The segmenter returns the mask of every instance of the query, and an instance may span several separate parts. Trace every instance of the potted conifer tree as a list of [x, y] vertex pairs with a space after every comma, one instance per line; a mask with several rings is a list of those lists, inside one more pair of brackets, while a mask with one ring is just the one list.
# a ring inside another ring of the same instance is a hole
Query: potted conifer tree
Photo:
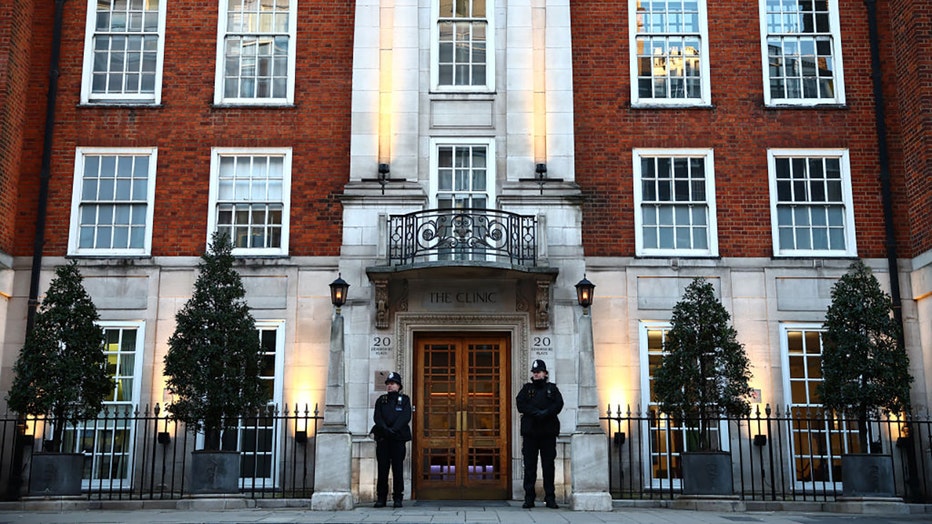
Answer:
[[169, 348], [164, 360], [167, 388], [174, 397], [168, 408], [174, 419], [184, 422], [187, 429], [203, 433], [203, 449], [192, 453], [191, 492], [197, 494], [237, 492], [239, 488], [240, 454], [235, 450], [236, 432], [241, 418], [265, 407], [268, 401], [268, 394], [259, 377], [261, 348], [253, 317], [245, 300], [245, 290], [240, 276], [233, 266], [232, 244], [226, 234], [215, 233], [198, 267], [199, 272], [192, 297], [176, 316], [176, 328], [169, 340]]
[[669, 415], [683, 430], [687, 436], [685, 453], [681, 453], [684, 495], [712, 495], [725, 496], [733, 494], [732, 470], [730, 454], [720, 451], [720, 441], [712, 426], [718, 426], [722, 416], [745, 416], [750, 412], [749, 397], [750, 364], [743, 345], [738, 342], [736, 330], [729, 325], [730, 315], [715, 295], [712, 284], [701, 278], [696, 278], [687, 287], [682, 298], [674, 307], [670, 328], [664, 346], [665, 353], [660, 366], [654, 373], [654, 394], [661, 411]]
[[22, 415], [37, 417], [50, 425], [52, 438], [42, 441], [42, 452], [33, 454], [28, 491], [32, 494], [59, 495], [80, 495], [85, 456], [82, 449], [76, 449], [73, 439], [66, 444], [66, 428], [97, 417], [107, 396], [113, 393], [114, 383], [107, 370], [107, 360], [103, 351], [104, 333], [97, 323], [99, 315], [93, 302], [83, 286], [83, 280], [75, 261], [59, 266], [35, 318], [33, 329], [27, 333], [24, 345], [13, 368], [15, 376], [7, 400], [9, 408]]
[[909, 371], [909, 359], [902, 341], [901, 328], [893, 316], [893, 300], [881, 288], [875, 276], [860, 259], [851, 264], [848, 271], [833, 287], [824, 325], [822, 364], [823, 379], [819, 390], [823, 405], [829, 410], [857, 422], [859, 452], [842, 455], [842, 481], [844, 496], [895, 496], [892, 456], [875, 449], [874, 442], [879, 442], [879, 431], [871, 432], [870, 419], [881, 416], [880, 409], [892, 413], [905, 413], [910, 407], [910, 385], [913, 379]]

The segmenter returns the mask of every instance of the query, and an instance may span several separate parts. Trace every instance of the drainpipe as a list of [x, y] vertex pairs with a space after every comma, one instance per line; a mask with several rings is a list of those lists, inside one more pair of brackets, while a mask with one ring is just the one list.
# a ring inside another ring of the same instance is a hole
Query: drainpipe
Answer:
[[875, 98], [875, 122], [877, 134], [881, 189], [885, 230], [885, 243], [890, 281], [894, 317], [901, 329], [899, 344], [904, 344], [904, 329], [898, 268], [897, 261], [897, 251], [895, 235], [890, 171], [885, 118], [882, 74], [880, 56], [880, 47], [877, 16], [877, 0], [865, 0], [868, 17], [874, 100]]
[[[876, 0], [865, 0], [868, 18], [873, 87], [875, 103], [875, 122], [877, 134], [881, 189], [885, 228], [885, 242], [893, 306], [894, 319], [900, 327], [898, 341], [900, 345], [905, 345], [905, 339], [897, 258], [897, 252], [893, 222], [893, 207], [884, 105], [883, 83], [880, 59], [880, 42], [878, 27]], [[907, 502], [917, 501], [920, 492], [918, 466], [916, 458], [916, 442], [912, 435], [916, 434], [910, 420], [911, 416], [907, 414], [906, 436], [897, 440], [896, 447], [902, 452], [906, 468], [905, 479], [906, 489], [905, 498]]]
[[34, 325], [36, 312], [38, 307], [38, 296], [43, 250], [45, 239], [45, 227], [48, 204], [49, 185], [51, 174], [51, 160], [55, 119], [55, 110], [58, 88], [59, 67], [64, 5], [66, 0], [55, 0], [54, 24], [53, 37], [49, 69], [49, 84], [45, 120], [45, 128], [40, 178], [40, 184], [32, 262], [30, 285], [27, 309], [27, 316], [26, 333], [31, 332]]

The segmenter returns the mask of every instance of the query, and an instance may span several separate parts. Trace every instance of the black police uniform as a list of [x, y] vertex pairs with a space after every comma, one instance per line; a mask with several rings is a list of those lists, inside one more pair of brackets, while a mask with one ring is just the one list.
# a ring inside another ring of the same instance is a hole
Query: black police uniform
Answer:
[[[545, 378], [540, 380], [533, 380], [523, 386], [516, 398], [516, 406], [521, 415], [521, 434], [523, 438], [522, 450], [524, 465], [525, 508], [533, 507], [535, 497], [535, 488], [537, 469], [537, 458], [540, 454], [546, 507], [556, 508], [554, 479], [555, 475], [556, 439], [560, 431], [560, 423], [557, 415], [562, 411], [564, 401], [558, 387]], [[534, 360], [532, 371], [546, 371], [546, 364], [540, 360]]]
[[[399, 391], [383, 394], [375, 402], [372, 433], [376, 440], [377, 476], [377, 507], [384, 507], [388, 493], [388, 472], [391, 467], [393, 482], [393, 494], [394, 507], [401, 507], [404, 489], [403, 464], [406, 453], [406, 442], [413, 439], [409, 425], [412, 414], [410, 398]], [[401, 385], [401, 376], [392, 371], [384, 383], [394, 382]]]

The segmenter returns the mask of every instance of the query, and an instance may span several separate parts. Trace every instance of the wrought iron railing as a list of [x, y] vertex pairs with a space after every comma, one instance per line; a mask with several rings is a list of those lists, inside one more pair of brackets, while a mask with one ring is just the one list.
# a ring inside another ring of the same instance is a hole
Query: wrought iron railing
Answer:
[[537, 257], [537, 218], [495, 209], [435, 209], [419, 211], [401, 215], [391, 215], [388, 219], [388, 252], [390, 265], [405, 265], [428, 262], [470, 263], [496, 262], [522, 266], [535, 266]]
[[[746, 417], [717, 419], [715, 426], [721, 447], [731, 455], [734, 472], [734, 494], [745, 501], [833, 501], [842, 494], [841, 454], [861, 451], [857, 435], [858, 421], [837, 418], [817, 409], [775, 409], [765, 408]], [[145, 500], [180, 499], [191, 495], [185, 478], [190, 466], [190, 452], [197, 447], [197, 437], [156, 409], [119, 408], [65, 432], [64, 451], [80, 451], [86, 454], [83, 493], [87, 500]], [[314, 490], [315, 438], [321, 418], [316, 409], [296, 407], [270, 410], [243, 418], [233, 444], [241, 452], [240, 496], [250, 498], [309, 498]], [[656, 411], [634, 412], [618, 408], [610, 409], [600, 418], [608, 433], [607, 445], [610, 459], [606, 465], [611, 493], [614, 499], [672, 499], [681, 493], [682, 468], [679, 455], [687, 450], [690, 428]], [[872, 418], [867, 425], [872, 449], [892, 456], [896, 494], [909, 502], [932, 502], [932, 422], [927, 412], [898, 417], [890, 414]], [[0, 418], [0, 494], [9, 501], [25, 495], [32, 455], [42, 449], [43, 440], [51, 435], [51, 425], [46, 419], [23, 419], [10, 415]]]
[[[841, 456], [846, 453], [862, 453], [857, 421], [837, 417], [820, 409], [802, 408], [771, 409], [769, 405], [744, 418], [722, 418], [712, 421], [720, 448], [730, 453], [733, 466], [734, 493], [743, 500], [774, 501], [833, 501], [842, 494]], [[688, 450], [690, 427], [654, 410], [639, 412], [610, 406], [601, 419], [608, 432], [610, 490], [614, 499], [673, 499], [681, 493], [682, 467], [680, 454]], [[866, 425], [871, 452], [888, 454], [893, 458], [895, 493], [909, 502], [932, 502], [932, 424], [928, 413], [901, 416], [887, 414], [872, 417]]]
[[[157, 405], [153, 409], [124, 406], [104, 410], [97, 419], [65, 428], [61, 450], [67, 453], [85, 453], [82, 493], [89, 500], [148, 500], [177, 499], [190, 496], [190, 488], [186, 482], [192, 450], [200, 447], [197, 435], [184, 429], [184, 424], [173, 422], [168, 413]], [[224, 436], [224, 449], [238, 450], [240, 454], [239, 496], [251, 498], [306, 498], [312, 496], [314, 485], [315, 439], [321, 418], [315, 405], [313, 409], [296, 406], [282, 408], [277, 406], [240, 418], [237, 430], [228, 430]], [[0, 419], [0, 494], [7, 499], [17, 499], [25, 494], [29, 485], [30, 464], [33, 454], [41, 451], [52, 430], [51, 421], [42, 417], [18, 418], [10, 414]]]

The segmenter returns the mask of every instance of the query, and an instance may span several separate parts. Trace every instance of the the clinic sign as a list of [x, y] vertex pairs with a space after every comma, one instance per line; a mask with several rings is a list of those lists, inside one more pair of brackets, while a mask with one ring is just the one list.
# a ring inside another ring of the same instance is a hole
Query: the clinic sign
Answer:
[[417, 302], [427, 311], [510, 311], [514, 311], [515, 295], [515, 285], [511, 282], [480, 283], [473, 281], [451, 282], [421, 281], [411, 287], [418, 296]]

